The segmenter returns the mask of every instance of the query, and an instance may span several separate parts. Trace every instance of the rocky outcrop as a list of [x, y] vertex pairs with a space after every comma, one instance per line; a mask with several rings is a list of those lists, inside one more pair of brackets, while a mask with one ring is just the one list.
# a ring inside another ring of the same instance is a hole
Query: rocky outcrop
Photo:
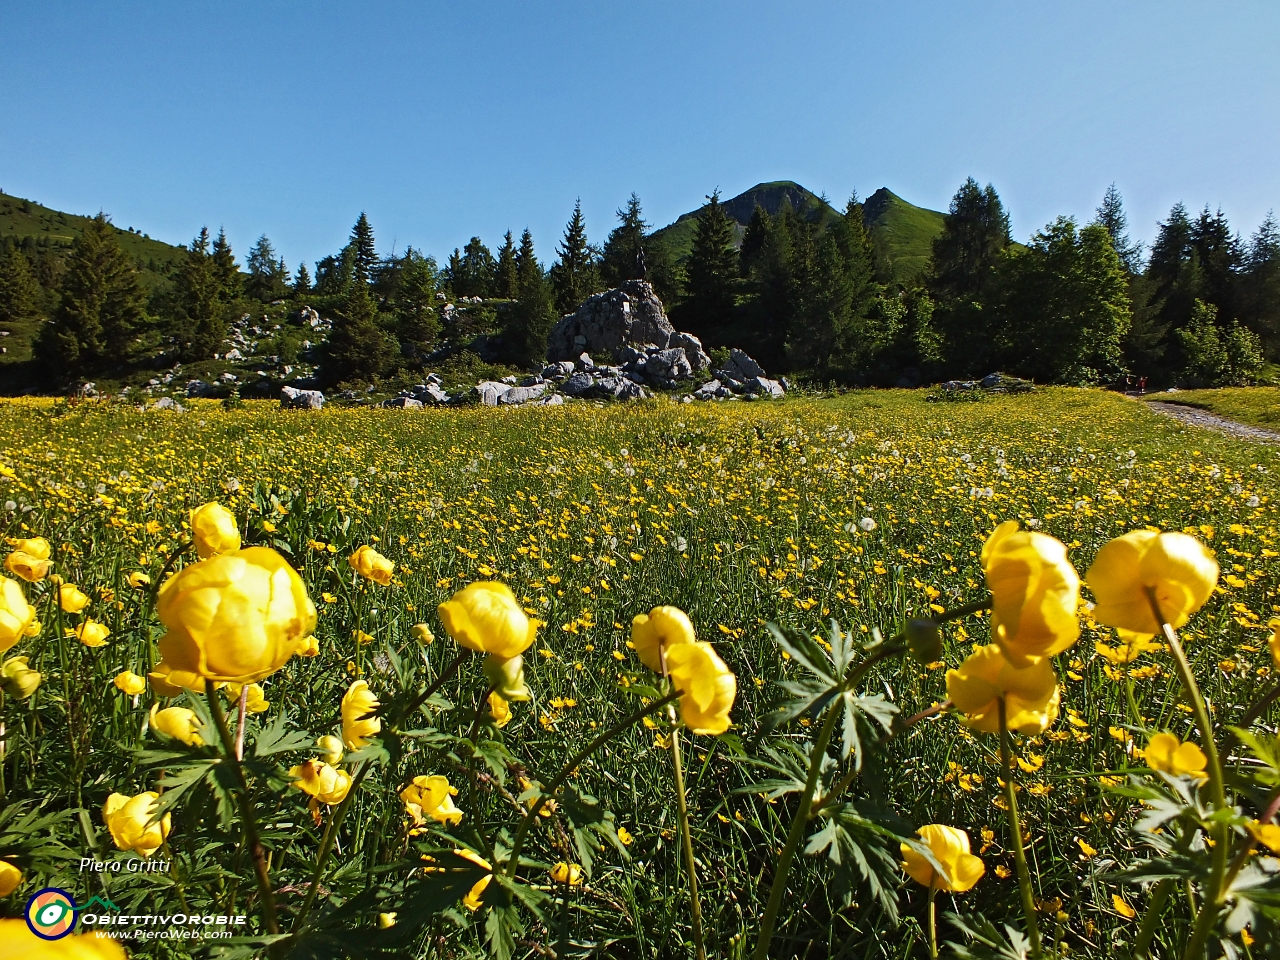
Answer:
[[280, 403], [282, 409], [321, 410], [325, 401], [324, 393], [317, 390], [302, 390], [284, 385], [280, 392]]
[[690, 395], [694, 400], [722, 400], [736, 395], [750, 399], [761, 397], [777, 398], [785, 395], [787, 387], [785, 381], [774, 380], [765, 376], [763, 368], [752, 358], [744, 352], [736, 348], [731, 350], [728, 363], [714, 374], [715, 378], [703, 384]]

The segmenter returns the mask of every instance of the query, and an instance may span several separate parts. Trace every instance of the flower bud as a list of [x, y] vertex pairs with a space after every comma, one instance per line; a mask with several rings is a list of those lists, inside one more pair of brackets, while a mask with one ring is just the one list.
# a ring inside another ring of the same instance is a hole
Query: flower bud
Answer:
[[529, 701], [532, 696], [523, 675], [523, 659], [521, 655], [505, 658], [491, 654], [485, 658], [482, 670], [485, 677], [493, 687], [496, 694], [506, 701]]
[[424, 646], [430, 644], [435, 640], [434, 635], [429, 626], [425, 623], [419, 623], [414, 626], [410, 632], [415, 641]]
[[241, 538], [235, 516], [223, 506], [215, 502], [209, 502], [191, 511], [190, 524], [197, 553], [201, 560], [239, 550], [241, 546]]
[[41, 684], [42, 676], [39, 672], [28, 667], [28, 656], [7, 659], [0, 668], [0, 686], [6, 694], [18, 700], [23, 700], [31, 696]]

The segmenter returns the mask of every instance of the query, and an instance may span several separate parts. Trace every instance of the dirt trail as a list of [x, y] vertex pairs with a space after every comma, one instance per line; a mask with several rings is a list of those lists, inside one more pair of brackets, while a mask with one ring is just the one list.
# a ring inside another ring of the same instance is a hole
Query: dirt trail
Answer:
[[1238, 438], [1272, 444], [1280, 444], [1280, 432], [1246, 425], [1208, 412], [1198, 408], [1176, 403], [1151, 401], [1145, 404], [1157, 412], [1194, 426], [1215, 430]]

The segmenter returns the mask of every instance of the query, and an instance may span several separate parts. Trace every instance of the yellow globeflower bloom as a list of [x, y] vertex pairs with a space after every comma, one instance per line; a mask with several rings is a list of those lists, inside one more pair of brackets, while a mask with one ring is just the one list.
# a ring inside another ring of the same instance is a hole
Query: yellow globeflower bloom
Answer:
[[54, 941], [42, 939], [31, 932], [25, 919], [0, 919], [0, 955], [8, 960], [126, 960], [127, 955], [124, 949], [116, 940], [96, 930], [74, 935], [66, 936]]
[[74, 633], [85, 646], [92, 648], [100, 647], [105, 644], [107, 638], [110, 634], [110, 630], [103, 624], [91, 619], [87, 619], [76, 627]]
[[379, 553], [372, 547], [364, 544], [348, 557], [349, 564], [357, 573], [366, 578], [385, 586], [390, 584], [395, 564]]
[[313, 634], [300, 639], [296, 655], [304, 657], [313, 657], [318, 655], [320, 651], [317, 639]]
[[36, 609], [27, 602], [20, 584], [16, 581], [6, 577], [0, 579], [0, 654], [12, 647], [27, 634], [29, 629], [35, 622]]
[[1072, 646], [1078, 638], [1080, 629], [1077, 617], [1080, 583], [1079, 577], [1067, 557], [1066, 547], [1055, 538], [1039, 533], [1019, 530], [1018, 521], [1007, 521], [996, 528], [983, 546], [981, 562], [992, 599], [992, 637], [1015, 666], [1025, 666], [1034, 658], [1054, 655]]
[[960, 894], [971, 889], [985, 873], [985, 867], [981, 859], [970, 852], [970, 838], [964, 830], [941, 824], [929, 824], [916, 831], [942, 868], [941, 873], [919, 852], [906, 843], [900, 845], [904, 871], [914, 880], [926, 887]]
[[496, 726], [500, 729], [504, 727], [510, 722], [512, 715], [508, 701], [504, 699], [496, 692], [492, 692], [489, 696], [488, 700], [490, 711]]
[[[265, 698], [263, 689], [258, 683], [248, 684], [248, 693], [246, 699], [246, 712], [254, 714], [264, 712], [269, 708], [270, 704]], [[244, 685], [236, 683], [228, 683], [224, 689], [230, 699], [238, 703]]]
[[203, 745], [204, 741], [199, 732], [201, 725], [197, 715], [190, 709], [179, 707], [171, 707], [161, 710], [157, 704], [152, 706], [150, 713], [150, 724], [152, 728], [169, 737], [193, 746]]
[[533, 698], [524, 677], [522, 655], [506, 658], [491, 654], [486, 657], [482, 667], [482, 672], [497, 694], [507, 701], [527, 701]]
[[51, 555], [51, 548], [49, 542], [43, 537], [22, 539], [13, 539], [9, 541], [14, 551], [24, 553], [37, 560], [49, 560]]
[[151, 581], [150, 576], [141, 571], [133, 571], [128, 575], [127, 580], [131, 587], [136, 589], [140, 589], [150, 585]]
[[667, 651], [668, 672], [675, 687], [681, 691], [680, 705], [682, 720], [694, 734], [717, 735], [725, 732], [731, 726], [729, 717], [736, 695], [736, 677], [708, 642], [680, 643]]
[[0, 859], [0, 898], [9, 896], [23, 882], [23, 873], [17, 866], [7, 860]]
[[380, 929], [388, 929], [394, 926], [397, 921], [397, 912], [393, 911], [391, 912], [380, 912], [378, 915], [378, 924]]
[[43, 677], [39, 672], [28, 667], [29, 657], [21, 656], [4, 661], [0, 669], [0, 689], [14, 699], [23, 700], [31, 696], [38, 689]]
[[353, 681], [341, 702], [342, 730], [342, 738], [348, 749], [357, 750], [366, 745], [369, 737], [381, 731], [381, 719], [375, 716], [369, 716], [380, 704], [364, 679]]
[[327, 763], [335, 765], [342, 761], [344, 744], [338, 737], [331, 735], [326, 735], [318, 738], [317, 743], [319, 747], [324, 753], [324, 758]]
[[1193, 537], [1177, 532], [1157, 532], [1137, 530], [1111, 540], [1101, 548], [1085, 578], [1097, 601], [1092, 615], [1098, 623], [1148, 635], [1161, 633], [1161, 625], [1156, 619], [1146, 592], [1147, 588], [1154, 589], [1160, 612], [1175, 629], [1184, 625], [1212, 594], [1219, 576], [1219, 567], [1211, 551]]
[[150, 822], [158, 804], [158, 794], [149, 791], [130, 797], [116, 793], [110, 794], [103, 808], [104, 821], [117, 847], [122, 850], [132, 850], [144, 858], [149, 857], [163, 844], [171, 830], [171, 816], [167, 811], [158, 822]]
[[577, 863], [572, 864], [562, 861], [555, 864], [549, 871], [550, 878], [553, 882], [570, 886], [580, 885], [583, 881], [583, 868]]
[[406, 810], [418, 825], [423, 824], [427, 816], [443, 824], [457, 824], [463, 819], [463, 812], [455, 806], [452, 799], [458, 792], [443, 775], [416, 776], [411, 783], [400, 791], [400, 796], [406, 806]]
[[239, 550], [241, 546], [241, 538], [235, 516], [223, 506], [215, 502], [209, 502], [191, 511], [189, 519], [196, 551], [201, 560]]
[[480, 581], [469, 585], [437, 608], [448, 634], [460, 645], [478, 652], [490, 653], [502, 658], [511, 658], [523, 653], [534, 640], [539, 622], [528, 617], [507, 585], [497, 582]]
[[39, 558], [20, 550], [10, 553], [6, 558], [5, 567], [11, 572], [29, 582], [37, 582], [44, 579], [48, 575], [51, 564], [48, 559]]
[[71, 613], [80, 613], [89, 603], [91, 599], [76, 586], [72, 584], [62, 584], [59, 588], [59, 602], [63, 611]]
[[168, 580], [159, 591], [157, 613], [169, 631], [158, 641], [163, 667], [172, 672], [190, 672], [211, 680], [244, 683], [258, 681], [278, 670], [298, 650], [300, 641], [314, 631], [317, 611], [301, 578], [279, 553], [269, 548], [251, 547], [193, 563]]
[[1272, 853], [1280, 854], [1280, 827], [1273, 823], [1261, 824], [1257, 821], [1251, 821], [1246, 827], [1257, 842], [1267, 847]]
[[1198, 745], [1192, 742], [1180, 742], [1176, 735], [1166, 732], [1161, 732], [1152, 736], [1143, 752], [1148, 765], [1153, 769], [1174, 776], [1186, 775], [1198, 780], [1206, 780], [1207, 757]]
[[948, 697], [965, 716], [965, 724], [982, 732], [995, 733], [999, 730], [998, 699], [1005, 698], [1007, 723], [1010, 730], [1030, 735], [1042, 733], [1057, 720], [1060, 696], [1056, 675], [1050, 660], [1042, 657], [1026, 668], [1018, 668], [1008, 661], [997, 644], [977, 648], [957, 669], [948, 670], [946, 680]]
[[118, 674], [114, 679], [114, 685], [121, 691], [129, 696], [139, 695], [145, 691], [146, 682], [144, 678], [126, 670]]
[[430, 644], [434, 641], [435, 637], [429, 626], [425, 623], [419, 623], [412, 627], [410, 632], [412, 637], [420, 644], [424, 646]]
[[[478, 910], [482, 905], [481, 897], [492, 879], [492, 873], [490, 872], [474, 884], [462, 901], [464, 906], [473, 912]], [[492, 870], [492, 866], [485, 860], [477, 854], [469, 850], [460, 848], [452, 851], [458, 856], [470, 861], [488, 871]]]
[[632, 623], [632, 642], [643, 664], [655, 672], [662, 672], [660, 650], [670, 651], [676, 644], [692, 644], [697, 641], [693, 625], [685, 612], [674, 606], [660, 606], [652, 609], [649, 614], [641, 614], [634, 617]]
[[[156, 693], [161, 696], [171, 697], [178, 696], [185, 689], [197, 693], [203, 693], [206, 688], [206, 680], [195, 672], [174, 670], [162, 663], [153, 671], [148, 674], [148, 679]], [[222, 683], [214, 683], [214, 689], [220, 687]]]
[[332, 806], [342, 802], [349, 791], [352, 783], [352, 777], [348, 772], [336, 768], [318, 759], [313, 759], [289, 769], [289, 775], [295, 779], [290, 785], [303, 791], [320, 802]]
[[1268, 625], [1272, 630], [1272, 634], [1268, 641], [1269, 649], [1274, 663], [1277, 670], [1280, 670], [1280, 618], [1270, 620]]

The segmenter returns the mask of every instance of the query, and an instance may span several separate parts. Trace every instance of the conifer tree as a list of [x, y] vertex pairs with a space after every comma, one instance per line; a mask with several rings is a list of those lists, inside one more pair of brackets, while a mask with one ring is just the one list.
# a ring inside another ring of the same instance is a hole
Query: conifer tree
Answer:
[[1142, 243], [1131, 241], [1127, 231], [1127, 216], [1124, 211], [1122, 197], [1114, 182], [1108, 187], [1101, 204], [1097, 209], [1094, 222], [1106, 229], [1111, 238], [1113, 247], [1125, 269], [1131, 274], [1138, 274], [1141, 270]]
[[218, 285], [219, 299], [224, 303], [231, 304], [240, 299], [243, 294], [243, 280], [230, 245], [225, 235], [225, 230], [221, 228], [213, 243], [211, 253]]
[[190, 244], [175, 278], [176, 295], [185, 320], [182, 325], [183, 357], [189, 361], [207, 359], [217, 348], [225, 335], [224, 311], [226, 307], [219, 297], [219, 282], [214, 259], [211, 254], [208, 228], [204, 227]]
[[441, 328], [436, 305], [436, 293], [438, 285], [438, 271], [434, 260], [409, 247], [400, 261], [400, 272], [393, 302], [398, 336], [402, 343], [410, 344], [417, 353], [425, 352], [438, 338]]
[[511, 320], [506, 331], [506, 338], [513, 361], [525, 365], [539, 365], [545, 360], [548, 336], [555, 322], [555, 316], [551, 290], [541, 266], [536, 257], [531, 232], [525, 228], [515, 257], [518, 286], [518, 299], [510, 312]]
[[263, 302], [269, 302], [283, 297], [288, 289], [288, 272], [283, 260], [279, 259], [268, 237], [264, 233], [251, 249], [246, 261], [249, 276], [245, 286], [246, 294]]
[[34, 316], [36, 312], [40, 291], [26, 256], [15, 246], [0, 247], [0, 323], [11, 323]]
[[492, 294], [496, 263], [487, 246], [477, 237], [472, 237], [459, 256], [456, 250], [450, 261], [448, 273], [449, 286], [456, 297], [474, 297], [489, 298]]
[[586, 298], [599, 289], [599, 277], [595, 253], [587, 241], [584, 221], [579, 200], [575, 204], [574, 212], [566, 228], [563, 241], [557, 249], [558, 259], [551, 269], [550, 276], [556, 311], [561, 315], [574, 312]]
[[685, 309], [694, 330], [713, 330], [728, 324], [735, 302], [733, 283], [738, 271], [738, 256], [734, 246], [734, 226], [721, 204], [717, 187], [697, 216], [693, 245], [687, 265], [689, 299]]
[[363, 210], [352, 229], [349, 244], [353, 252], [353, 277], [356, 281], [367, 285], [372, 281], [378, 260], [376, 252], [373, 230], [366, 215]]
[[98, 213], [86, 226], [73, 243], [68, 259], [60, 303], [49, 323], [45, 324], [35, 345], [35, 356], [54, 374], [77, 374], [94, 372], [126, 359], [136, 336], [145, 321], [144, 296], [134, 263], [121, 249], [114, 229], [105, 213]]
[[1280, 225], [1270, 211], [1251, 239], [1243, 279], [1242, 314], [1249, 326], [1261, 333], [1269, 356], [1273, 360], [1280, 356]]
[[615, 212], [620, 224], [609, 234], [603, 249], [601, 271], [604, 282], [614, 288], [627, 280], [641, 278], [640, 266], [647, 258], [645, 248], [645, 232], [650, 225], [643, 220], [640, 198], [633, 192], [628, 201], [626, 208]]
[[305, 262], [299, 264], [293, 283], [293, 293], [296, 298], [300, 299], [306, 297], [311, 291], [311, 278]]
[[328, 383], [338, 383], [346, 381], [371, 382], [382, 376], [388, 369], [394, 357], [394, 344], [379, 324], [376, 308], [366, 283], [358, 282], [351, 284], [342, 307], [335, 315], [327, 343], [323, 371]]
[[515, 300], [518, 296], [518, 276], [516, 264], [516, 248], [512, 233], [509, 229], [504, 236], [504, 243], [499, 249], [495, 268], [492, 292], [493, 296], [500, 299]]

